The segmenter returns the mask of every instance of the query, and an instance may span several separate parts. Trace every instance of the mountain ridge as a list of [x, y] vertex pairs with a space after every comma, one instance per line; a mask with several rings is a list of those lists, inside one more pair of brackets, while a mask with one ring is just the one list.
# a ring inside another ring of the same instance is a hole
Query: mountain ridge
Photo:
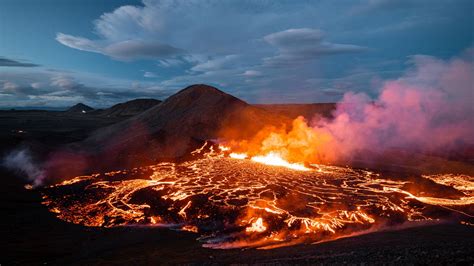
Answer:
[[161, 103], [162, 101], [155, 99], [148, 98], [146, 99], [142, 99], [138, 98], [140, 99], [135, 99], [128, 101], [116, 104], [108, 108], [100, 110], [95, 110], [92, 114], [105, 117], [130, 117], [141, 113], [151, 108], [156, 105]]

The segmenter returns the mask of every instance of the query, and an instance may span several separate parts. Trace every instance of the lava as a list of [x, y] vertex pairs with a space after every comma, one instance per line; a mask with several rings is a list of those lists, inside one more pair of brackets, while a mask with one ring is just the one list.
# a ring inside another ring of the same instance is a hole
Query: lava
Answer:
[[298, 163], [291, 163], [285, 160], [280, 156], [276, 153], [271, 152], [263, 156], [255, 156], [251, 158], [251, 160], [260, 163], [268, 165], [285, 167], [296, 170], [305, 171], [310, 170], [303, 165], [304, 164]]
[[[466, 175], [425, 175], [408, 180], [364, 170], [318, 164], [302, 164], [287, 161], [280, 156], [270, 157], [236, 152], [224, 145], [217, 147], [207, 143], [203, 147], [193, 152], [194, 159], [178, 163], [164, 162], [144, 167], [78, 177], [43, 189], [44, 203], [59, 218], [66, 221], [87, 226], [108, 227], [130, 225], [170, 226], [181, 230], [194, 232], [200, 235], [199, 239], [206, 248], [232, 248], [247, 247], [270, 248], [301, 243], [312, 243], [331, 240], [394, 225], [401, 225], [407, 223], [432, 222], [455, 219], [464, 224], [473, 224], [474, 178]], [[431, 185], [423, 191], [415, 191], [409, 187], [418, 180], [429, 180]], [[450, 194], [442, 193], [440, 188], [450, 188]]]
[[257, 218], [250, 226], [246, 228], [246, 232], [251, 232], [249, 233], [256, 232], [264, 232], [267, 228], [263, 223], [263, 219], [261, 218]]

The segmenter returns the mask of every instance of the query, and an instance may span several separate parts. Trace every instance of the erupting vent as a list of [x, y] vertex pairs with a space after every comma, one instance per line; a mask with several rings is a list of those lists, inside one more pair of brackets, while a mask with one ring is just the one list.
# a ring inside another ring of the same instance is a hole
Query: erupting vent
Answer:
[[[424, 176], [419, 178], [434, 187], [447, 186], [453, 192], [446, 196], [435, 193], [441, 190], [426, 191], [426, 196], [413, 195], [420, 192], [410, 190], [411, 181], [395, 179], [371, 172], [346, 168], [320, 165], [304, 166], [301, 170], [264, 164], [238, 156], [230, 157], [227, 151], [216, 152], [212, 149], [203, 156], [192, 161], [180, 163], [163, 163], [141, 168], [78, 177], [48, 188], [44, 189], [44, 203], [63, 220], [88, 226], [151, 225], [164, 225], [199, 233], [204, 246], [214, 248], [258, 247], [269, 248], [300, 243], [310, 243], [330, 240], [378, 229], [382, 227], [420, 221], [439, 220], [449, 217], [467, 224], [473, 224], [474, 178], [467, 176], [453, 177], [452, 175]], [[194, 153], [204, 153], [202, 148]]]

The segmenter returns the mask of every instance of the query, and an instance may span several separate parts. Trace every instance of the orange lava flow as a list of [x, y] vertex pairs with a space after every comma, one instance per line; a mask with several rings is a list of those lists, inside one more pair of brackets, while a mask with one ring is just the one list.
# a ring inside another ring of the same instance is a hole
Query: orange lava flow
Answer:
[[303, 164], [299, 163], [291, 163], [285, 160], [280, 156], [275, 153], [271, 152], [263, 156], [252, 156], [251, 160], [256, 162], [268, 165], [285, 167], [288, 168], [296, 170], [304, 171], [308, 171], [309, 169], [304, 166]]
[[[474, 224], [474, 177], [462, 175], [435, 175], [419, 176], [417, 180], [431, 180], [430, 186], [421, 191], [410, 190], [410, 185], [417, 182], [416, 178], [408, 180], [393, 178], [369, 171], [318, 164], [305, 165], [295, 160], [287, 160], [281, 151], [257, 153], [246, 153], [224, 146], [216, 146], [206, 143], [203, 147], [193, 152], [194, 159], [180, 163], [164, 162], [144, 167], [77, 177], [59, 184], [43, 189], [43, 202], [59, 219], [87, 226], [110, 227], [128, 225], [166, 226], [199, 234], [203, 246], [211, 248], [235, 248], [246, 247], [271, 248], [302, 243], [312, 243], [331, 240], [398, 224], [455, 219], [466, 225]], [[439, 194], [444, 188], [450, 189], [450, 194]]]

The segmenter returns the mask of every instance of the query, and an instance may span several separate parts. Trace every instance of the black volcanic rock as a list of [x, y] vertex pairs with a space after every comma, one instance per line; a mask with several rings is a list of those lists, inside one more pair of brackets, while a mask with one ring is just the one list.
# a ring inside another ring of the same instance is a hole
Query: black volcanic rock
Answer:
[[160, 100], [152, 99], [137, 99], [117, 104], [109, 108], [102, 110], [98, 110], [93, 113], [100, 116], [109, 117], [130, 117], [141, 113], [155, 106], [161, 102]]
[[82, 103], [79, 103], [69, 108], [66, 112], [69, 113], [88, 113], [94, 110], [95, 109]]
[[180, 156], [190, 149], [202, 144], [206, 140], [220, 138], [247, 138], [253, 135], [266, 125], [273, 125], [278, 126], [290, 122], [288, 118], [273, 114], [262, 109], [251, 105], [231, 95], [225, 93], [211, 86], [199, 84], [190, 86], [171, 96], [161, 103], [140, 114], [116, 124], [98, 130], [80, 145], [95, 150], [101, 147], [101, 152], [105, 152], [107, 156], [101, 156], [101, 159], [108, 158], [112, 161], [122, 161], [127, 157], [126, 161], [141, 161], [145, 158], [167, 158]]

